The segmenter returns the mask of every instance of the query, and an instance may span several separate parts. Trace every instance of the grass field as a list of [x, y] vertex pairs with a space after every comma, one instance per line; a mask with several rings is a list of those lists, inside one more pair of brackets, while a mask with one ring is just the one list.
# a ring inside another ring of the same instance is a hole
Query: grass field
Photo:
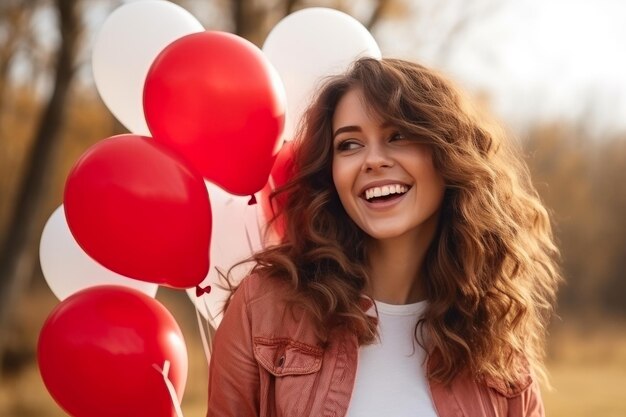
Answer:
[[[543, 392], [547, 415], [551, 417], [626, 417], [626, 325], [599, 320], [584, 323], [563, 317], [562, 322], [552, 330], [549, 345], [550, 356], [548, 366], [554, 390]], [[30, 348], [25, 350], [22, 355], [23, 366], [0, 381], [0, 417], [61, 417], [66, 415], [49, 396], [41, 380], [34, 358], [34, 351], [39, 330], [47, 315], [58, 302], [46, 289], [35, 289], [23, 302], [15, 319], [17, 337], [28, 341]], [[191, 303], [187, 302], [184, 295], [163, 290], [158, 297], [169, 309], [179, 322], [185, 336], [190, 357], [188, 382], [182, 404], [184, 417], [200, 417], [206, 414], [206, 384], [207, 379], [206, 364]]]
[[554, 390], [543, 392], [547, 416], [560, 417], [626, 417], [626, 324], [608, 323], [597, 320], [597, 324], [575, 322], [569, 323], [564, 319], [564, 324], [553, 331], [553, 336], [549, 339], [550, 357], [548, 365]]

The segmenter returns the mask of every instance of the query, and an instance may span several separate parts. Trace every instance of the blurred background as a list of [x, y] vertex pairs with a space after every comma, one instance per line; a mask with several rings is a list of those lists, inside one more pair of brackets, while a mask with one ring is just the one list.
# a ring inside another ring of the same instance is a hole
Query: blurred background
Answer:
[[[447, 73], [498, 116], [521, 143], [540, 195], [551, 211], [563, 261], [566, 284], [561, 288], [557, 316], [550, 328], [548, 366], [554, 390], [543, 390], [548, 416], [626, 416], [626, 220], [626, 59], [626, 3], [619, 0], [339, 0], [331, 1], [265, 0], [183, 0], [175, 2], [190, 11], [206, 28], [234, 32], [260, 46], [273, 26], [284, 16], [303, 7], [322, 6], [343, 10], [361, 21], [376, 38], [384, 56], [413, 59]], [[95, 141], [126, 131], [103, 105], [93, 83], [90, 61], [94, 37], [106, 17], [122, 2], [93, 0], [3, 0], [0, 4], [0, 249], [0, 416], [65, 416], [45, 390], [36, 365], [36, 340], [44, 320], [58, 302], [43, 280], [38, 260], [38, 245], [44, 223], [61, 202], [65, 178], [76, 159]], [[183, 329], [190, 355], [190, 372], [182, 408], [187, 417], [205, 415], [207, 372], [193, 306], [184, 293], [160, 288], [157, 298], [172, 312]]]

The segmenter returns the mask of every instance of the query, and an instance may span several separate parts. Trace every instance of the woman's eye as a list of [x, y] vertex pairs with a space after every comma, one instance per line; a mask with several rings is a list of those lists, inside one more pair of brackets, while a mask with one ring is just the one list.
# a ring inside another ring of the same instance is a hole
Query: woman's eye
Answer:
[[396, 132], [391, 135], [389, 140], [392, 141], [404, 140], [406, 139], [405, 135], [399, 132]]
[[346, 140], [339, 142], [335, 148], [339, 151], [343, 151], [352, 150], [358, 148], [359, 144], [356, 142], [352, 140]]

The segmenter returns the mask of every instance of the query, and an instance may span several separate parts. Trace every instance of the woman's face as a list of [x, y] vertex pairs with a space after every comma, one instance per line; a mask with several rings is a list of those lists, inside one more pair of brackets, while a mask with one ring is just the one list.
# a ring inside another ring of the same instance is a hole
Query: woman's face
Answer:
[[387, 123], [367, 108], [360, 89], [355, 88], [348, 91], [339, 101], [333, 117], [333, 157], [332, 166], [333, 180], [342, 204], [350, 218], [368, 235], [379, 240], [393, 238], [409, 233], [419, 234], [425, 227], [432, 232], [437, 221], [437, 213], [442, 203], [445, 186], [443, 178], [433, 167], [431, 148], [403, 136], [397, 128]]

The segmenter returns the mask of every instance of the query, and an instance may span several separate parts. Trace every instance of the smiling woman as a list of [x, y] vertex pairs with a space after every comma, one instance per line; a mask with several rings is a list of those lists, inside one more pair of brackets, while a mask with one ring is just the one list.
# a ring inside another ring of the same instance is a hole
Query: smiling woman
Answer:
[[292, 416], [332, 415], [341, 416], [416, 415], [425, 416], [540, 416], [544, 414], [537, 381], [542, 380], [545, 325], [549, 319], [560, 275], [548, 217], [529, 178], [526, 167], [503, 133], [476, 113], [456, 88], [437, 73], [415, 63], [389, 59], [361, 59], [345, 74], [329, 79], [304, 117], [295, 151], [295, 176], [275, 194], [287, 196], [282, 216], [287, 229], [281, 243], [254, 255], [255, 268], [234, 293], [215, 337], [209, 384], [209, 415]]
[[399, 132], [397, 128], [368, 107], [361, 88], [356, 87], [351, 89], [339, 100], [333, 116], [334, 144], [332, 167], [333, 182], [342, 205], [348, 215], [367, 236], [369, 242], [368, 255], [371, 264], [370, 279], [371, 295], [378, 301], [396, 304], [408, 304], [425, 298], [419, 275], [424, 256], [435, 234], [445, 188], [444, 180], [433, 164], [431, 147]]

